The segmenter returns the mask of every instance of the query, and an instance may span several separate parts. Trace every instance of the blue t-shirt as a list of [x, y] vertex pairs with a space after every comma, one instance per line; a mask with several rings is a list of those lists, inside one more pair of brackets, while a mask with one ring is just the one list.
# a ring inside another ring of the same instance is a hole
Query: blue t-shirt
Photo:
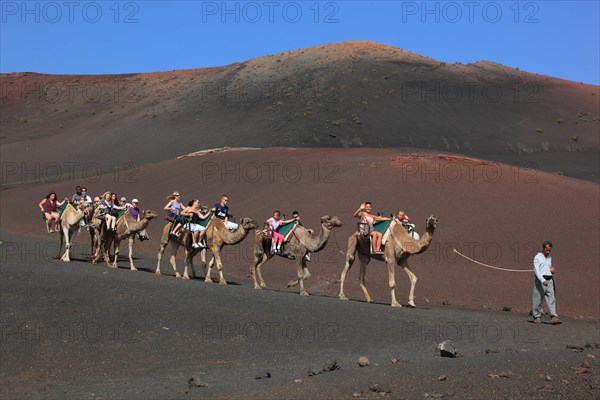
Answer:
[[219, 218], [223, 220], [228, 216], [228, 206], [221, 206], [220, 202], [215, 205], [215, 215]]

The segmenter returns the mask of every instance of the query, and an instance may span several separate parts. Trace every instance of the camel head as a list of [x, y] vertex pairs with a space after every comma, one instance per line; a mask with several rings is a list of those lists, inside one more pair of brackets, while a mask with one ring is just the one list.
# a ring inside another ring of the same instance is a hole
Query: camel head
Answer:
[[154, 218], [158, 217], [158, 214], [157, 214], [153, 211], [149, 209], [147, 210], [143, 210], [142, 212], [143, 218], [148, 219], [146, 220], [151, 220]]
[[330, 230], [334, 228], [335, 227], [341, 227], [342, 225], [342, 221], [336, 216], [331, 217], [329, 216], [324, 216], [322, 217], [321, 218], [321, 224], [326, 228]]
[[432, 233], [434, 232], [437, 227], [437, 225], [438, 219], [432, 215], [426, 219], [426, 231]]
[[247, 231], [255, 229], [259, 227], [259, 224], [254, 220], [250, 218], [242, 218], [239, 225], [245, 229]]

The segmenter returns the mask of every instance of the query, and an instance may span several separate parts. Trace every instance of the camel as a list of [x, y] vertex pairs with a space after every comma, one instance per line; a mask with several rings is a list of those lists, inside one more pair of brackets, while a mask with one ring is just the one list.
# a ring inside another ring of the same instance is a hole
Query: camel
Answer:
[[[135, 221], [130, 213], [126, 211], [121, 218], [117, 219], [116, 231], [106, 231], [102, 241], [104, 245], [103, 254], [103, 258], [107, 266], [111, 268], [117, 268], [120, 241], [128, 238], [129, 246], [129, 253], [130, 269], [133, 271], [137, 270], [133, 262], [133, 244], [136, 233], [146, 228], [151, 220], [159, 215], [151, 210], [145, 210], [140, 213], [143, 217], [140, 221]], [[114, 247], [114, 260], [111, 265], [108, 252], [112, 244]], [[95, 264], [98, 260], [98, 254], [91, 262]]]
[[63, 239], [65, 242], [65, 252], [61, 258], [62, 261], [66, 262], [70, 262], [70, 252], [73, 236], [76, 229], [79, 229], [81, 220], [83, 219], [88, 210], [89, 205], [83, 204], [76, 207], [69, 203], [68, 203], [60, 218], [60, 244], [58, 254], [59, 258], [63, 243]]
[[[242, 218], [236, 231], [231, 231], [226, 228], [223, 220], [213, 217], [207, 225], [205, 240], [207, 244], [207, 248], [213, 253], [213, 259], [209, 262], [205, 280], [206, 283], [213, 283], [210, 276], [212, 267], [216, 263], [219, 274], [219, 284], [224, 285], [228, 285], [223, 275], [223, 267], [221, 259], [221, 250], [226, 245], [234, 245], [239, 243], [247, 236], [250, 231], [255, 229], [259, 226], [257, 222], [249, 218]], [[204, 251], [207, 249], [193, 249], [194, 251], [190, 253], [191, 257], [198, 251]], [[187, 275], [187, 261], [183, 276]]]
[[410, 280], [411, 285], [408, 304], [412, 307], [416, 307], [414, 300], [414, 290], [418, 279], [410, 269], [407, 261], [410, 256], [414, 254], [419, 254], [425, 251], [429, 246], [433, 237], [434, 232], [437, 226], [437, 220], [432, 214], [426, 221], [426, 231], [419, 240], [413, 239], [407, 231], [405, 227], [399, 224], [395, 224], [391, 229], [390, 237], [387, 242], [384, 249], [384, 254], [371, 254], [369, 238], [355, 232], [349, 239], [345, 265], [341, 275], [339, 298], [341, 300], [348, 300], [344, 293], [344, 284], [345, 278], [353, 263], [357, 252], [360, 264], [359, 279], [360, 286], [368, 302], [372, 301], [365, 285], [365, 281], [366, 267], [372, 258], [386, 262], [388, 266], [389, 284], [391, 295], [391, 307], [401, 307], [397, 300], [395, 294], [395, 264], [401, 266], [408, 276]]
[[[170, 234], [173, 224], [172, 222], [168, 222], [163, 228], [158, 255], [158, 262], [155, 274], [161, 275], [160, 268], [161, 259], [165, 249], [168, 244], [171, 243], [171, 249], [170, 262], [174, 270], [176, 278], [182, 278], [182, 275], [177, 271], [176, 264], [176, 255], [179, 247], [182, 246], [185, 248], [185, 267], [183, 279], [190, 279], [190, 278], [187, 272], [187, 266], [190, 265], [192, 274], [192, 278], [195, 274], [193, 264], [193, 257], [202, 249], [198, 248], [198, 249], [192, 247], [192, 234], [186, 229], [182, 230], [180, 238]], [[203, 269], [206, 269], [206, 252], [202, 251], [201, 253]]]
[[[321, 221], [321, 227], [319, 233], [315, 234], [300, 225], [295, 227], [291, 237], [284, 245], [281, 256], [296, 261], [297, 279], [289, 282], [288, 287], [300, 284], [300, 294], [306, 296], [309, 294], [304, 287], [304, 281], [310, 277], [310, 273], [307, 267], [305, 257], [308, 252], [320, 252], [326, 245], [333, 228], [342, 226], [341, 220], [337, 217], [322, 216]], [[254, 246], [254, 260], [251, 269], [255, 289], [264, 289], [266, 286], [261, 273], [261, 268], [263, 264], [274, 256], [270, 251], [271, 244], [270, 239], [263, 231], [256, 232]]]
[[[200, 252], [202, 260], [202, 267], [206, 269], [206, 248], [193, 248], [191, 234], [184, 229], [179, 238], [174, 237], [170, 235], [171, 223], [167, 223], [163, 229], [159, 251], [157, 268], [155, 273], [160, 276], [160, 263], [166, 246], [171, 242], [171, 253], [170, 262], [173, 268], [177, 278], [189, 279], [195, 277], [195, 272], [193, 264], [193, 258]], [[225, 285], [227, 284], [222, 272], [222, 264], [220, 254], [222, 248], [226, 245], [231, 245], [239, 243], [246, 237], [250, 230], [258, 228], [258, 224], [254, 220], [247, 218], [243, 218], [236, 231], [230, 231], [226, 229], [222, 220], [213, 217], [208, 223], [206, 232], [205, 241], [213, 256], [209, 264], [205, 279], [206, 283], [213, 283], [209, 275], [216, 259], [220, 277], [219, 283]], [[177, 271], [175, 258], [177, 251], [180, 246], [185, 247], [185, 263], [183, 276]], [[191, 271], [191, 275], [188, 274], [188, 266]]]
[[91, 252], [92, 263], [96, 263], [93, 261], [99, 259], [100, 251], [103, 243], [103, 239], [106, 235], [106, 224], [104, 219], [100, 218], [100, 214], [101, 210], [99, 207], [96, 207], [93, 212], [90, 222], [93, 225], [89, 227], [90, 238]]

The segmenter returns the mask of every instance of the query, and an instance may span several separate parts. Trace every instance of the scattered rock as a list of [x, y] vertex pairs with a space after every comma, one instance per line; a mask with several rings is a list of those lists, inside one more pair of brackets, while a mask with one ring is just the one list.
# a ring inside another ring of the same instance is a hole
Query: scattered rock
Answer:
[[537, 389], [540, 391], [545, 392], [555, 392], [555, 390], [554, 386], [550, 384], [547, 384], [541, 388]]
[[372, 392], [381, 393], [391, 393], [391, 389], [387, 385], [383, 385], [381, 386], [377, 384], [373, 384], [375, 385], [371, 385], [369, 388]]
[[334, 361], [327, 364], [323, 367], [323, 372], [334, 371], [340, 369], [340, 367], [337, 363], [337, 361]]
[[506, 370], [508, 371], [505, 371], [497, 373], [490, 373], [488, 376], [494, 379], [501, 377], [506, 378], [510, 378], [514, 375], [513, 374], [511, 370]]
[[485, 350], [486, 355], [487, 354], [498, 353], [500, 352], [496, 349], [489, 348]]
[[571, 367], [571, 369], [575, 371], [578, 375], [582, 375], [588, 373], [588, 368], [582, 367]]
[[255, 376], [255, 379], [259, 380], [260, 379], [266, 379], [271, 378], [271, 374], [270, 371], [265, 371], [261, 372]]
[[358, 392], [354, 392], [352, 395], [352, 397], [356, 398], [361, 397], [361, 394]]
[[208, 384], [202, 381], [197, 377], [190, 377], [188, 380], [188, 385], [190, 388], [199, 387], [208, 387]]
[[540, 374], [540, 378], [546, 381], [551, 381], [553, 380], [550, 375]]
[[312, 376], [321, 374], [324, 372], [326, 372], [338, 370], [341, 368], [337, 362], [338, 361], [332, 361], [334, 362], [330, 362], [327, 364], [322, 368], [310, 368], [308, 371], [308, 376]]
[[438, 344], [437, 347], [440, 351], [440, 355], [443, 357], [447, 357], [454, 358], [457, 356], [457, 352], [451, 340], [447, 340]]
[[597, 357], [593, 354], [587, 354], [587, 357], [593, 359], [594, 359]]
[[360, 356], [358, 360], [358, 364], [360, 367], [364, 367], [369, 365], [369, 359], [365, 356]]
[[445, 374], [444, 374], [438, 377], [439, 382], [440, 381], [446, 381], [448, 378], [449, 377]]
[[392, 358], [391, 361], [392, 364], [397, 364], [400, 360], [397, 358]]
[[510, 378], [513, 376], [513, 372], [511, 370], [507, 370], [507, 371], [500, 372], [498, 375], [499, 377]]

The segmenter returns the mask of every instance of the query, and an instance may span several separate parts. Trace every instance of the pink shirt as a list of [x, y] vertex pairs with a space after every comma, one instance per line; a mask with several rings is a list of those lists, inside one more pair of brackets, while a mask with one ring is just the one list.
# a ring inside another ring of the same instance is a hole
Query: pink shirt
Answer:
[[276, 221], [273, 217], [271, 217], [266, 221], [270, 228], [275, 231], [277, 228], [281, 226], [283, 222], [281, 219]]

